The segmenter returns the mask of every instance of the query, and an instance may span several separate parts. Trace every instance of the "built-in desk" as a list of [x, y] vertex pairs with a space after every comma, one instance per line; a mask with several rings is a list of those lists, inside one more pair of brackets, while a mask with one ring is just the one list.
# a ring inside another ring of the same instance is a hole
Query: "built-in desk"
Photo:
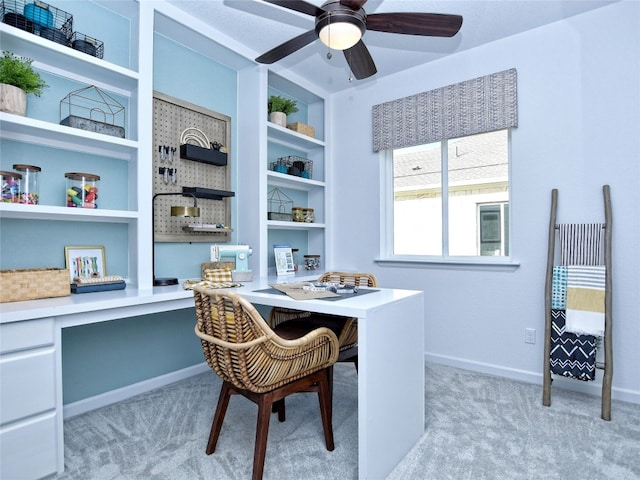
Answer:
[[[0, 304], [0, 443], [0, 478], [40, 478], [64, 470], [63, 415], [61, 356], [61, 328], [193, 307], [192, 293], [175, 285], [141, 292], [132, 288], [119, 291], [91, 293], [51, 299]], [[423, 292], [417, 291], [377, 288], [377, 292], [338, 301], [310, 300], [299, 302], [284, 295], [260, 292], [277, 280], [264, 278], [245, 283], [244, 287], [232, 289], [255, 304], [302, 309], [316, 312], [357, 317], [359, 341], [358, 399], [359, 478], [383, 480], [420, 438], [424, 430], [424, 337]]]

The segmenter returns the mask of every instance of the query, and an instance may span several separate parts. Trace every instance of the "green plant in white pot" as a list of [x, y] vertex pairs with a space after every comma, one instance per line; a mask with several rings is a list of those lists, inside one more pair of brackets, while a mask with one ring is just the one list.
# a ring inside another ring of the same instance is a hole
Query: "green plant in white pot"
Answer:
[[298, 111], [297, 102], [294, 100], [275, 95], [269, 96], [268, 105], [269, 120], [281, 126], [286, 127], [287, 120], [286, 117], [290, 114]]
[[47, 87], [46, 83], [32, 67], [33, 60], [23, 57], [19, 57], [8, 51], [4, 51], [0, 60], [0, 111], [25, 116], [26, 110], [27, 94], [32, 94], [36, 96], [40, 96], [43, 89]]

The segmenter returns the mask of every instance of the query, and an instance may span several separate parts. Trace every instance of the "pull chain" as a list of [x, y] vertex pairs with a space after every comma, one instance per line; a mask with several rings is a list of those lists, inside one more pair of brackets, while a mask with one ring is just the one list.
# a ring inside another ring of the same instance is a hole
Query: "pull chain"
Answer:
[[[331, 45], [331, 13], [329, 13], [328, 18], [328, 27], [327, 25], [328, 31], [328, 44]], [[329, 61], [332, 57], [332, 55], [330, 47], [328, 45], [328, 51], [326, 56]]]

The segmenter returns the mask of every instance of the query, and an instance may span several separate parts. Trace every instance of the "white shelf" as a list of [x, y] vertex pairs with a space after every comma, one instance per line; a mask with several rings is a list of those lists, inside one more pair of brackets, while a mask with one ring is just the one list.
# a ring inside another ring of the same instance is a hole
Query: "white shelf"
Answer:
[[325, 144], [323, 141], [314, 138], [286, 128], [268, 121], [268, 131], [269, 141], [294, 148], [313, 149], [320, 148], [324, 148]]
[[267, 225], [269, 229], [280, 230], [302, 230], [306, 231], [311, 230], [321, 230], [325, 228], [325, 223], [320, 223], [294, 222], [267, 220]]
[[135, 222], [138, 218], [138, 212], [117, 210], [101, 209], [74, 208], [53, 206], [37, 205], [29, 205], [9, 203], [0, 203], [0, 218], [35, 220], [98, 222], [115, 223], [130, 223]]
[[131, 96], [131, 92], [137, 90], [138, 78], [138, 73], [73, 49], [0, 22], [0, 41], [3, 50], [7, 50], [34, 60], [33, 66], [39, 69], [64, 76], [81, 82], [95, 85], [125, 96]]
[[26, 117], [0, 112], [0, 131], [2, 138], [51, 147], [99, 155], [126, 160], [134, 159], [137, 155], [138, 145], [137, 141], [96, 133]]
[[320, 189], [325, 187], [324, 182], [304, 178], [272, 171], [267, 171], [267, 177], [268, 183], [270, 186], [287, 188], [296, 190], [309, 191], [316, 189]]

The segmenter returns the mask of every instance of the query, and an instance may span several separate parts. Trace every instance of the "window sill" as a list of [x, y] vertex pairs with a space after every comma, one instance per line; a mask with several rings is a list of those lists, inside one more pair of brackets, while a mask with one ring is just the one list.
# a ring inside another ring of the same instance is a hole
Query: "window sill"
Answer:
[[462, 258], [458, 259], [450, 258], [449, 259], [428, 257], [405, 257], [379, 258], [374, 261], [382, 267], [424, 268], [452, 269], [453, 270], [477, 270], [500, 271], [515, 271], [520, 265], [520, 263], [509, 258], [497, 260], [493, 258], [490, 260], [483, 258]]

